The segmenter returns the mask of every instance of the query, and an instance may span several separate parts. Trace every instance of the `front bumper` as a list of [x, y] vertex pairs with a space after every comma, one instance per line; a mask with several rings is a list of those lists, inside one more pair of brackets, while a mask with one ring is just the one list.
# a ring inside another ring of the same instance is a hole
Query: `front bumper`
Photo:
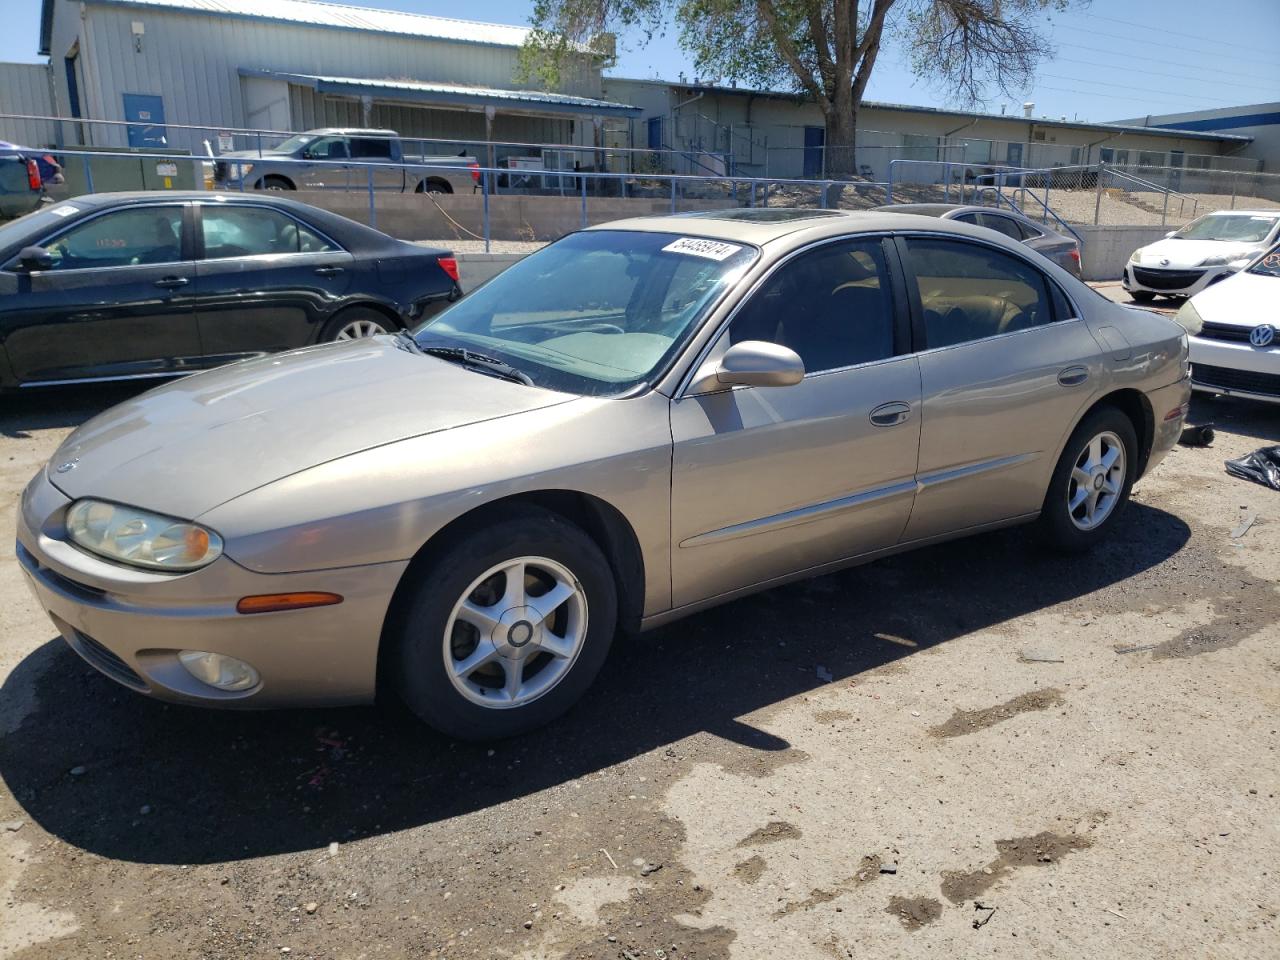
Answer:
[[1173, 296], [1191, 297], [1213, 284], [1235, 273], [1235, 268], [1225, 265], [1205, 268], [1201, 267], [1182, 269], [1166, 269], [1138, 267], [1131, 262], [1125, 265], [1121, 284], [1127, 291], [1142, 291]]
[[1190, 356], [1193, 386], [1196, 390], [1270, 402], [1280, 402], [1280, 344], [1265, 348], [1255, 348], [1250, 343], [1195, 337], [1190, 339]]
[[[204, 569], [185, 574], [159, 574], [113, 564], [84, 553], [66, 541], [63, 518], [70, 501], [40, 472], [23, 494], [18, 517], [17, 559], [37, 599], [69, 645], [92, 666], [123, 685], [158, 699], [208, 706], [258, 708], [371, 702], [375, 695], [379, 640], [390, 601], [407, 561], [297, 574], [258, 574], [245, 569], [225, 555]], [[228, 693], [194, 678], [178, 661], [179, 650], [210, 651], [242, 659], [259, 671], [261, 683], [248, 691]], [[272, 613], [240, 615], [235, 608], [240, 597], [295, 591], [328, 591], [345, 598], [339, 605]]]

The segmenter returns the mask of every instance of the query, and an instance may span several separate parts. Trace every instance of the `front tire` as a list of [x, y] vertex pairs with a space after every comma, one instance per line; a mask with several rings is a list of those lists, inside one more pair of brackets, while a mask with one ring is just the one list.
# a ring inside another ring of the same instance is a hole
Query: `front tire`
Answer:
[[1155, 300], [1156, 295], [1154, 292], [1143, 290], [1128, 291], [1133, 301], [1143, 303], [1149, 303]]
[[293, 183], [282, 176], [271, 175], [258, 182], [257, 188], [269, 191], [292, 191], [296, 189]]
[[592, 683], [607, 655], [617, 624], [616, 588], [607, 559], [586, 532], [551, 511], [525, 506], [509, 508], [442, 549], [428, 567], [409, 573], [415, 579], [392, 629], [394, 680], [403, 701], [421, 719], [444, 734], [467, 741], [512, 737], [546, 724], [568, 710]]
[[1138, 462], [1137, 438], [1133, 424], [1123, 412], [1113, 406], [1103, 406], [1089, 413], [1071, 435], [1055, 468], [1040, 516], [1041, 531], [1049, 545], [1063, 552], [1074, 553], [1085, 551], [1107, 536], [1129, 498]]

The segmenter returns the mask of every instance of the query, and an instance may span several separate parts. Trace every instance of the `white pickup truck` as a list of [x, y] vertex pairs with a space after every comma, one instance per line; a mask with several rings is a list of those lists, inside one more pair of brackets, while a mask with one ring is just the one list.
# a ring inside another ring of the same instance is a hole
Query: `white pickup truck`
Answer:
[[299, 133], [272, 147], [223, 153], [214, 159], [214, 188], [221, 190], [259, 189], [272, 190], [366, 190], [371, 182], [376, 191], [399, 192], [464, 193], [474, 190], [480, 179], [478, 160], [464, 154], [435, 156], [405, 155], [398, 133], [388, 130], [340, 128], [326, 128]]

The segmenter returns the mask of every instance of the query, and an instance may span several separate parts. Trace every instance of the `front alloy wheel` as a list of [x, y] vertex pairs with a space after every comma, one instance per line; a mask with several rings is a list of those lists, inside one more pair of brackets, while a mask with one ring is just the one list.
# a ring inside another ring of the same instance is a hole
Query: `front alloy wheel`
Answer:
[[394, 682], [405, 705], [431, 726], [458, 739], [481, 740], [512, 736], [543, 725], [569, 709], [583, 695], [604, 662], [617, 625], [617, 587], [611, 567], [600, 547], [585, 531], [557, 513], [527, 503], [493, 506], [482, 519], [468, 522], [439, 543], [429, 543], [429, 553], [410, 567], [399, 590], [387, 638], [393, 646], [382, 666], [384, 679]]
[[488, 708], [504, 709], [523, 706], [548, 692], [570, 672], [582, 648], [587, 633], [588, 607], [584, 589], [565, 566], [545, 557], [520, 557], [494, 566], [475, 579], [455, 604], [443, 635], [444, 666], [456, 690], [470, 701]]

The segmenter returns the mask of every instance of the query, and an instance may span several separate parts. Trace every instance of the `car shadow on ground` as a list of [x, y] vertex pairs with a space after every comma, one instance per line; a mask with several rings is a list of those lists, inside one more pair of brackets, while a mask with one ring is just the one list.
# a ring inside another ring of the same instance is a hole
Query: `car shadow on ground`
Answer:
[[1171, 514], [1134, 502], [1120, 519], [1113, 541], [1087, 557], [1066, 559], [1043, 551], [1026, 528], [1003, 531], [928, 549], [753, 596], [616, 645], [598, 681], [574, 711], [544, 730], [493, 746], [452, 742], [417, 725], [395, 709], [358, 708], [266, 713], [212, 712], [157, 703], [119, 687], [86, 666], [57, 639], [43, 645], [12, 671], [0, 698], [26, 705], [19, 727], [0, 739], [0, 775], [30, 817], [67, 844], [110, 858], [153, 863], [211, 863], [309, 849], [423, 825], [513, 802], [699, 733], [711, 733], [754, 751], [783, 751], [791, 745], [740, 718], [833, 681], [837, 683], [964, 635], [1067, 601], [1089, 610], [1089, 594], [1125, 580], [1138, 584], [1130, 595], [1140, 605], [1141, 585], [1160, 582], [1159, 564], [1182, 549], [1191, 535], [1188, 526]]
[[1195, 393], [1187, 420], [1188, 424], [1212, 424], [1218, 429], [1261, 441], [1260, 446], [1280, 443], [1280, 404], [1273, 404], [1235, 397], [1219, 396], [1215, 397], [1202, 393]]
[[0, 436], [24, 440], [32, 435], [30, 431], [75, 427], [96, 415], [157, 385], [155, 380], [106, 383], [70, 387], [40, 388], [16, 392], [0, 397]]

